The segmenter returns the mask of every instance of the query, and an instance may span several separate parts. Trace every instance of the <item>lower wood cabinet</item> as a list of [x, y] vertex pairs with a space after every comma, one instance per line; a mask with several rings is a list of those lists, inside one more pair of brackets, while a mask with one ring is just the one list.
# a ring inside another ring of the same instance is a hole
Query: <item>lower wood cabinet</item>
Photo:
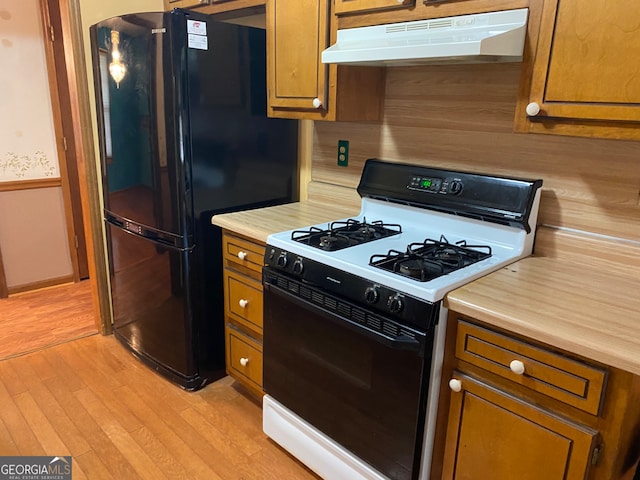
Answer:
[[449, 311], [442, 385], [431, 474], [431, 478], [463, 480], [491, 479], [496, 480], [630, 480], [640, 453], [640, 377], [632, 374], [485, 324]]
[[227, 232], [223, 231], [223, 246], [225, 313], [225, 340], [227, 373], [258, 397], [262, 397], [262, 341], [263, 323], [261, 271], [263, 264], [265, 244]]
[[548, 411], [457, 371], [453, 374], [454, 382], [459, 382], [460, 391], [452, 393], [449, 414], [448, 433], [443, 478], [462, 480], [484, 479], [553, 480], [584, 480], [587, 476], [595, 450], [599, 446], [598, 433], [594, 430], [562, 418]]

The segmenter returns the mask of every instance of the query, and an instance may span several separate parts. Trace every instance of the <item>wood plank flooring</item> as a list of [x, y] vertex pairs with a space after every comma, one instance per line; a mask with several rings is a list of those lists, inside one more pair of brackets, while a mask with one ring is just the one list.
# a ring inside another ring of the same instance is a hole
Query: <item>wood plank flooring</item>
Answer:
[[316, 480], [320, 479], [264, 435], [261, 428], [262, 414], [260, 403], [227, 377], [197, 392], [187, 393], [158, 375], [135, 358], [111, 336], [98, 335], [94, 322], [89, 282], [80, 282], [11, 296], [0, 301], [0, 455], [70, 455], [73, 459], [73, 479], [137, 479], [276, 480]]
[[0, 359], [8, 358], [34, 351], [71, 340], [98, 333], [93, 312], [90, 284], [87, 280], [77, 283], [61, 285], [35, 291], [16, 294], [0, 300]]
[[0, 362], [0, 455], [72, 455], [74, 479], [122, 479], [293, 480], [319, 480], [314, 474], [270, 440], [261, 431], [261, 405], [246, 394], [227, 377], [196, 392], [186, 392], [163, 379], [132, 356], [111, 336], [94, 335]]

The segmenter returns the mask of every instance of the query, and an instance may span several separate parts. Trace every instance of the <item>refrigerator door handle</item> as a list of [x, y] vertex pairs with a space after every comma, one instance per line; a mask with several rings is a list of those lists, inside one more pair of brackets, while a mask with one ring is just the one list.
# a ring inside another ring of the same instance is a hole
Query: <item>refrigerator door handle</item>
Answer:
[[188, 237], [174, 235], [168, 232], [164, 232], [153, 228], [130, 220], [105, 210], [104, 215], [105, 221], [131, 234], [133, 234], [167, 247], [182, 251], [191, 251], [194, 247], [193, 242], [190, 242]]

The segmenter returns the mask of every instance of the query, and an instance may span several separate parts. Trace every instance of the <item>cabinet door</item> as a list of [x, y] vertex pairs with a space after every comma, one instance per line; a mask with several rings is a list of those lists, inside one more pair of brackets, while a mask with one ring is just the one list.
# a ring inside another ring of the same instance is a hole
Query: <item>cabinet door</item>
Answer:
[[205, 5], [207, 5], [211, 2], [208, 0], [164, 0], [165, 10], [171, 10], [175, 8], [190, 8]]
[[[540, 109], [539, 116], [544, 117], [597, 120], [640, 121], [640, 71], [637, 60], [640, 56], [640, 10], [635, 2], [614, 2], [607, 0], [593, 0], [587, 3], [577, 0], [545, 0], [539, 39], [533, 74], [530, 101], [536, 103]], [[529, 115], [536, 115], [537, 106], [532, 105], [526, 110]]]
[[415, 5], [415, 0], [335, 0], [335, 13], [338, 14], [349, 12], [367, 11], [374, 10], [409, 7]]
[[329, 2], [325, 0], [268, 0], [267, 7], [268, 42], [267, 46], [268, 62], [268, 95], [270, 108], [311, 109], [326, 109], [328, 66], [321, 63], [321, 53], [328, 45], [328, 20]]
[[461, 382], [461, 390], [452, 392], [451, 399], [442, 479], [470, 480], [477, 479], [505, 479], [534, 480], [547, 479], [584, 480], [587, 476], [593, 449], [596, 445], [597, 433], [589, 428], [578, 425], [463, 374], [455, 371], [453, 377]]

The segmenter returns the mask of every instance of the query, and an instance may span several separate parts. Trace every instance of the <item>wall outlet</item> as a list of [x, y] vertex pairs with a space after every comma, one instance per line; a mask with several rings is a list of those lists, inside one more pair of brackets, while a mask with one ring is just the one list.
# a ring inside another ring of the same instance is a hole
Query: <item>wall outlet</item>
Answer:
[[344, 167], [348, 166], [349, 148], [349, 141], [345, 140], [338, 140], [338, 144], [337, 165]]

